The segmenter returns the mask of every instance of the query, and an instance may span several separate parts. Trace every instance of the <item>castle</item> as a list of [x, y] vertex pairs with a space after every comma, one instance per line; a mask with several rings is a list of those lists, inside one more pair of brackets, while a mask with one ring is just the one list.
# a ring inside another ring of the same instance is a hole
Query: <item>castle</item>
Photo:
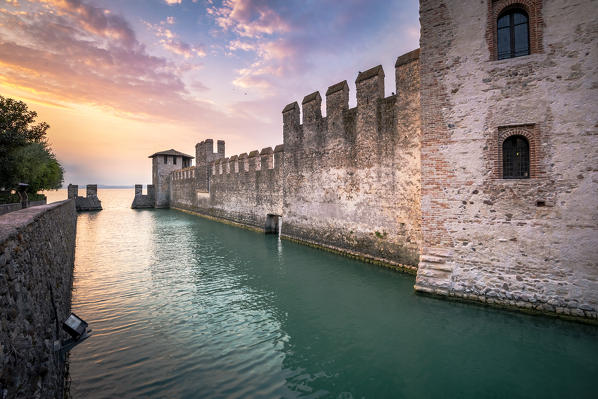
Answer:
[[598, 26], [595, 5], [591, 0], [420, 0], [421, 48], [398, 57], [395, 67], [396, 95], [384, 96], [384, 71], [380, 65], [358, 74], [356, 81], [357, 107], [349, 108], [349, 89], [346, 81], [331, 85], [326, 92], [326, 117], [322, 116], [320, 92], [307, 95], [300, 106], [295, 102], [283, 108], [283, 145], [225, 158], [225, 142], [206, 140], [196, 145], [196, 166], [191, 166], [191, 156], [172, 150], [153, 154], [153, 183], [145, 197], [137, 186], [136, 204], [187, 210], [215, 219], [235, 223], [417, 273], [415, 287], [417, 291], [595, 320], [598, 314], [598, 65], [597, 48]]

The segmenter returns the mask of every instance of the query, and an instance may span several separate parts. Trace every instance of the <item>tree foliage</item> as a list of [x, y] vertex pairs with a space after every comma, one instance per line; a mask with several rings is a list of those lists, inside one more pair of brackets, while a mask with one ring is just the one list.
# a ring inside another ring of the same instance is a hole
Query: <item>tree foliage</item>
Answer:
[[27, 183], [29, 186], [27, 191], [34, 193], [39, 190], [60, 188], [63, 180], [63, 170], [52, 151], [47, 141], [46, 134], [49, 126], [46, 122], [35, 123], [37, 113], [29, 109], [24, 102], [0, 96], [0, 189], [8, 190], [13, 189], [20, 183]]

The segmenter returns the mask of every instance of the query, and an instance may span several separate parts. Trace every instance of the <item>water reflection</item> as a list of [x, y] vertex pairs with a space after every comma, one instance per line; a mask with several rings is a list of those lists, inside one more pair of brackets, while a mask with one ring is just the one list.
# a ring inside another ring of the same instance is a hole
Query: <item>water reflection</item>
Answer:
[[592, 397], [594, 376], [598, 373], [598, 333], [595, 327], [438, 300], [413, 294], [413, 276], [399, 274], [314, 249], [169, 210], [129, 210], [132, 190], [99, 190], [105, 209], [91, 218], [87, 213], [79, 215], [73, 310], [91, 323], [96, 335], [74, 350], [71, 357], [72, 389], [75, 398], [150, 397], [377, 397]]

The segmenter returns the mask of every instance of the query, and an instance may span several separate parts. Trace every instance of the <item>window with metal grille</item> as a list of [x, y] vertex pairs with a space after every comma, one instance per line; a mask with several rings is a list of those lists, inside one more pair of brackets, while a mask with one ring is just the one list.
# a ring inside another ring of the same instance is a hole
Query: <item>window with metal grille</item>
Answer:
[[529, 144], [528, 140], [524, 136], [517, 135], [508, 137], [502, 144], [503, 164], [503, 179], [525, 179], [530, 177], [529, 174], [530, 169]]
[[530, 54], [529, 35], [529, 19], [527, 13], [520, 9], [510, 9], [500, 15], [497, 21], [497, 55], [499, 59], [513, 58]]

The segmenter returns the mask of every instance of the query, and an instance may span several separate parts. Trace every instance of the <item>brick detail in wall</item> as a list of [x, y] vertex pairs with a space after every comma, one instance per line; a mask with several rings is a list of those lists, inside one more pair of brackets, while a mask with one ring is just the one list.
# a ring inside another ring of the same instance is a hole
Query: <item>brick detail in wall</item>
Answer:
[[529, 144], [530, 170], [530, 177], [531, 179], [544, 177], [544, 172], [541, 166], [541, 155], [540, 130], [538, 125], [529, 124], [527, 125], [509, 126], [499, 127], [496, 131], [489, 147], [489, 152], [488, 156], [490, 161], [490, 167], [493, 169], [491, 174], [494, 179], [503, 179], [503, 158], [502, 149], [504, 141], [509, 137], [517, 135], [523, 136], [527, 139]]
[[486, 39], [488, 46], [491, 61], [497, 60], [497, 20], [500, 14], [504, 11], [511, 8], [521, 8], [528, 14], [529, 20], [529, 34], [530, 54], [539, 53], [543, 52], [542, 38], [543, 34], [542, 0], [488, 0], [487, 26], [486, 31]]

